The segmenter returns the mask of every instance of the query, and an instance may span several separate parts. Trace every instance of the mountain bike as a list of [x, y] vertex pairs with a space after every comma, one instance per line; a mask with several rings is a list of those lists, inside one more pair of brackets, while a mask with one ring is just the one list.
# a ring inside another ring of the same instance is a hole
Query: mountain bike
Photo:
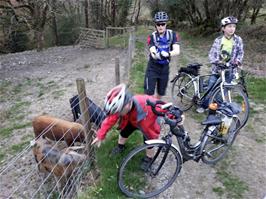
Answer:
[[210, 103], [214, 102], [219, 103], [226, 101], [230, 102], [234, 102], [238, 104], [242, 109], [238, 116], [239, 116], [241, 123], [241, 128], [245, 125], [248, 119], [250, 110], [247, 89], [246, 90], [245, 80], [242, 71], [239, 79], [237, 83], [232, 83], [234, 82], [227, 83], [225, 78], [225, 74], [228, 73], [232, 76], [233, 66], [229, 68], [229, 65], [222, 63], [217, 66], [220, 68], [220, 75], [216, 82], [212, 87], [208, 88], [207, 89], [208, 85], [207, 81], [212, 74], [203, 75], [199, 75], [199, 70], [202, 65], [197, 63], [193, 63], [195, 64], [190, 64], [186, 67], [181, 67], [175, 77], [171, 80], [172, 86], [171, 94], [175, 104], [182, 110], [185, 111], [189, 110], [193, 105], [200, 106], [206, 99]]
[[[120, 165], [118, 172], [118, 186], [123, 193], [129, 197], [138, 198], [149, 198], [157, 195], [164, 191], [171, 186], [179, 174], [183, 164], [183, 162], [190, 160], [198, 161], [201, 160], [207, 164], [214, 164], [223, 158], [234, 141], [239, 132], [240, 122], [237, 114], [239, 110], [231, 104], [223, 105], [224, 103], [216, 110], [210, 110], [208, 117], [201, 123], [205, 126], [198, 141], [194, 144], [191, 143], [190, 138], [183, 126], [184, 117], [182, 111], [171, 103], [164, 104], [164, 103], [160, 101], [152, 102], [147, 99], [147, 103], [152, 109], [155, 114], [163, 118], [164, 123], [170, 127], [169, 132], [160, 139], [151, 140], [145, 141], [145, 144], [134, 148], [123, 160]], [[146, 150], [152, 150], [152, 156], [149, 163], [146, 168], [141, 167], [141, 163], [146, 157]], [[176, 137], [179, 148], [174, 144], [172, 139], [173, 135]], [[157, 109], [161, 104], [161, 109]]]

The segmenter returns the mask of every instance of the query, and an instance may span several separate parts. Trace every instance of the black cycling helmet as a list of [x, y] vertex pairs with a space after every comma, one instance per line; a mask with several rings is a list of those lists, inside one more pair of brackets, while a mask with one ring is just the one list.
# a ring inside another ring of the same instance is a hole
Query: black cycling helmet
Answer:
[[223, 27], [229, 24], [237, 24], [238, 23], [238, 19], [236, 17], [232, 16], [230, 16], [223, 18], [221, 21], [221, 26]]
[[155, 23], [162, 22], [166, 22], [170, 19], [169, 18], [166, 12], [160, 11], [161, 12], [157, 12], [154, 17], [154, 21]]

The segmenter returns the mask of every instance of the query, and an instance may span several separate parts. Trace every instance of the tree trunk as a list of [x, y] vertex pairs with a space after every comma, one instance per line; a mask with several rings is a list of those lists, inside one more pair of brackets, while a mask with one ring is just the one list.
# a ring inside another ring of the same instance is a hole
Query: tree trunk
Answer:
[[260, 8], [255, 8], [257, 9], [253, 8], [253, 11], [251, 17], [251, 23], [250, 21], [251, 25], [253, 24], [256, 24], [256, 19], [258, 15]]
[[135, 20], [135, 22], [137, 25], [139, 20], [138, 19], [140, 14], [141, 6], [141, 0], [138, 0], [138, 4], [137, 13]]
[[44, 40], [43, 32], [39, 30], [35, 30], [35, 34], [36, 46], [38, 52], [42, 51], [43, 50], [43, 46]]
[[113, 0], [111, 2], [111, 9], [112, 21], [112, 25], [115, 26], [115, 22], [116, 10], [116, 2], [117, 1]]
[[56, 7], [55, 1], [50, 2], [52, 3], [52, 14], [51, 12], [52, 16], [52, 28], [54, 35], [54, 43], [57, 47], [59, 45], [58, 30], [57, 26], [57, 22], [55, 13]]
[[131, 24], [135, 24], [135, 12], [137, 4], [137, 1], [139, 0], [135, 0], [134, 3], [133, 12], [129, 14], [131, 14], [131, 18], [130, 22]]
[[85, 0], [84, 5], [84, 9], [85, 23], [85, 27], [88, 28], [89, 28], [89, 21], [88, 18], [89, 20], [88, 15], [88, 9], [89, 5], [88, 4], [88, 0]]

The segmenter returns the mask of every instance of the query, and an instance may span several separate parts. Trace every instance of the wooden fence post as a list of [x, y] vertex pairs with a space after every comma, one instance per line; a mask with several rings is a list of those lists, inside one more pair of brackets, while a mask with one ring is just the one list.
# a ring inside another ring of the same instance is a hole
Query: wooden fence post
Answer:
[[86, 150], [87, 154], [91, 153], [91, 144], [93, 136], [93, 131], [91, 131], [90, 116], [88, 109], [89, 106], [86, 94], [85, 84], [84, 79], [80, 78], [78, 78], [77, 80], [76, 78], [77, 87], [79, 98], [79, 107], [80, 105], [82, 123], [85, 129], [86, 133], [85, 137], [86, 141]]
[[128, 60], [126, 70], [126, 74], [128, 77], [128, 74], [132, 64], [132, 38], [133, 40], [132, 36], [132, 32], [130, 29], [129, 34], [128, 47], [127, 58], [127, 62]]
[[109, 27], [106, 27], [106, 48], [109, 48], [109, 29], [110, 31]]
[[132, 53], [131, 54], [133, 60], [135, 54], [135, 50], [136, 36], [136, 28], [134, 27], [132, 27], [132, 41], [131, 39], [132, 45], [131, 43], [132, 47]]
[[136, 38], [135, 33], [135, 28], [133, 27], [131, 27], [129, 31], [130, 35], [129, 33], [128, 48], [128, 55], [127, 59], [128, 61], [126, 70], [127, 76], [128, 74], [128, 73], [130, 69], [132, 64], [132, 60], [134, 56], [135, 40], [136, 39], [135, 36]]
[[116, 85], [120, 84], [120, 72], [119, 59], [117, 56], [115, 59], [115, 81]]

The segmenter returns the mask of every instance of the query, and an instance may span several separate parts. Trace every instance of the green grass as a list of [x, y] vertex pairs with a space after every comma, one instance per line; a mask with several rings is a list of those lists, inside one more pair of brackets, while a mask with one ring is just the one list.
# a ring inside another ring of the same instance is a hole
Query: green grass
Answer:
[[19, 83], [14, 83], [10, 81], [5, 80], [1, 80], [0, 83], [0, 102], [4, 102], [9, 101], [12, 97], [12, 100], [21, 98], [20, 97], [20, 93], [21, 95], [24, 91], [25, 93], [25, 87], [30, 86], [32, 86], [32, 79], [28, 78], [25, 78], [24, 80]]
[[0, 165], [4, 162], [5, 156], [6, 153], [4, 151], [0, 151]]
[[259, 103], [266, 104], [266, 78], [261, 78], [252, 76], [248, 76], [246, 79], [247, 88], [249, 96], [250, 99], [251, 97], [251, 100], [257, 103]]
[[46, 94], [44, 93], [50, 92], [50, 91], [55, 89], [60, 87], [55, 83], [57, 82], [53, 81], [50, 81], [46, 83], [40, 81], [39, 80], [35, 86], [39, 89], [38, 94], [37, 93], [38, 98], [40, 98], [44, 95]]
[[5, 80], [0, 80], [0, 102], [5, 102], [7, 99], [8, 92], [10, 91], [10, 87], [12, 84], [12, 82]]
[[52, 92], [53, 97], [54, 99], [58, 99], [65, 93], [66, 89], [62, 89], [60, 90], [56, 90]]
[[183, 41], [185, 41], [184, 45], [188, 45], [188, 46], [193, 48], [194, 49], [198, 52], [202, 53], [202, 55], [208, 55], [208, 49], [207, 51], [203, 53], [202, 51], [202, 47], [203, 48], [209, 49], [212, 43], [217, 35], [213, 35], [206, 37], [195, 35], [196, 34], [192, 35], [190, 33], [184, 32], [178, 32], [180, 35], [181, 41], [183, 45]]
[[29, 145], [30, 141], [35, 137], [32, 135], [25, 135], [21, 138], [21, 142], [20, 143], [11, 145], [11, 146], [8, 150], [9, 152], [10, 150], [12, 154], [15, 154], [22, 151], [24, 148], [25, 150], [25, 147]]
[[101, 174], [99, 181], [96, 187], [89, 187], [83, 192], [79, 194], [79, 199], [96, 198], [102, 198], [119, 199], [126, 198], [121, 192], [118, 187], [117, 182], [117, 174], [119, 165], [122, 160], [129, 151], [133, 149], [137, 145], [143, 144], [141, 133], [136, 132], [130, 136], [130, 140], [126, 145], [126, 150], [121, 154], [114, 156], [110, 155], [111, 150], [117, 145], [117, 141], [119, 132], [117, 130], [113, 130], [109, 132], [107, 137], [98, 150], [97, 148], [96, 157], [96, 164]]
[[[97, 151], [96, 156], [97, 162], [97, 166], [100, 171], [101, 175], [96, 187], [88, 187], [84, 192], [80, 193], [79, 197], [80, 199], [93, 198], [123, 199], [126, 198], [121, 192], [118, 187], [117, 182], [117, 174], [119, 165], [125, 155], [137, 145], [143, 144], [141, 133], [134, 132], [130, 137], [126, 145], [126, 151], [121, 154], [114, 157], [110, 157], [110, 152], [115, 145], [116, 147], [119, 132], [116, 130], [112, 130], [108, 135], [101, 147]], [[146, 66], [148, 61], [144, 53], [145, 43], [142, 41], [137, 40], [136, 43], [135, 58], [134, 56], [133, 66], [130, 72], [130, 89], [135, 93], [144, 93], [143, 85]], [[143, 28], [139, 28], [136, 36], [140, 36], [147, 33], [147, 30]], [[116, 38], [111, 38], [117, 41], [113, 41], [111, 42], [123, 44], [123, 38], [120, 39]]]
[[180, 67], [184, 67], [190, 62], [186, 57], [182, 55], [182, 52], [179, 59], [179, 63]]
[[[226, 194], [227, 196], [227, 198], [242, 199], [245, 192], [248, 191], [248, 187], [246, 183], [245, 182], [240, 180], [237, 176], [234, 176], [231, 172], [227, 171], [218, 171], [217, 176], [218, 174], [218, 177], [223, 184], [224, 188], [220, 187], [217, 187], [213, 189], [215, 190], [217, 194], [217, 190], [219, 190], [218, 195], [222, 193]], [[221, 191], [224, 190], [224, 192]]]
[[136, 52], [133, 65], [130, 72], [130, 85], [132, 86], [131, 90], [135, 93], [144, 93], [144, 82], [145, 72], [147, 64], [147, 59], [144, 53], [144, 43], [139, 41], [137, 41], [136, 44], [136, 48], [135, 52]]
[[224, 159], [220, 162], [217, 165], [217, 173], [216, 175], [218, 179], [223, 185], [222, 187], [218, 186], [219, 187], [213, 187], [213, 192], [214, 192], [219, 196], [226, 196], [226, 198], [238, 199], [242, 199], [244, 195], [244, 193], [248, 191], [249, 189], [248, 185], [237, 176], [234, 175], [230, 170], [229, 166], [232, 162], [234, 158], [235, 153], [234, 155], [232, 148], [231, 150], [231, 154], [228, 158]]
[[1, 111], [0, 121], [5, 120], [5, 121], [9, 120], [9, 122], [15, 122], [20, 120], [24, 118], [27, 113], [24, 112], [31, 103], [29, 102], [25, 102], [17, 101], [16, 103], [9, 108], [5, 110], [4, 109], [2, 110]]
[[91, 68], [90, 64], [85, 64], [84, 67], [86, 69]]
[[128, 36], [129, 38], [128, 34], [124, 34], [123, 36], [122, 34], [120, 35], [114, 36], [109, 38], [109, 47], [126, 47], [128, 43]]
[[29, 145], [29, 141], [24, 141], [22, 142], [21, 142], [17, 144], [12, 145], [10, 149], [11, 149], [11, 153], [14, 154], [15, 154], [22, 151], [25, 147]]
[[260, 136], [260, 137], [255, 138], [255, 141], [258, 143], [262, 143], [260, 144], [266, 143], [266, 138], [264, 136]]
[[31, 122], [26, 122], [28, 123], [15, 123], [10, 126], [5, 128], [1, 128], [0, 131], [0, 135], [1, 139], [7, 138], [10, 137], [14, 130], [22, 129], [27, 127], [31, 126]]

